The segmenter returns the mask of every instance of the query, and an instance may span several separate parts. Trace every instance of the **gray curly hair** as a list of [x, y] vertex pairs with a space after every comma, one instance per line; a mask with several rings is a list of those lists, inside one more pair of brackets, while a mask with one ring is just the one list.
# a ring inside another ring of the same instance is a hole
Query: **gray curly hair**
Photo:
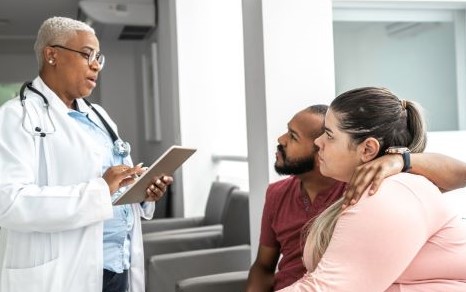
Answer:
[[34, 49], [38, 65], [40, 71], [43, 66], [43, 50], [46, 46], [55, 45], [60, 45], [64, 46], [68, 40], [76, 36], [78, 31], [84, 31], [89, 32], [95, 34], [94, 29], [84, 22], [64, 17], [51, 17], [43, 22], [43, 23], [39, 29], [36, 40], [34, 45]]

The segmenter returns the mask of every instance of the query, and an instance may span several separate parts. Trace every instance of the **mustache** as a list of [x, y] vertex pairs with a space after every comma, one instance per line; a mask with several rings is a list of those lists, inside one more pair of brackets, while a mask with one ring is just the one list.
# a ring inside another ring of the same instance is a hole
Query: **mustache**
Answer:
[[[282, 145], [278, 144], [276, 148], [278, 152], [279, 151], [282, 155], [284, 157], [286, 157], [286, 154]], [[318, 152], [320, 148], [315, 144], [312, 147], [314, 152]]]
[[278, 144], [277, 147], [277, 151], [279, 151], [283, 157], [284, 158], [286, 158], [286, 154], [282, 145]]

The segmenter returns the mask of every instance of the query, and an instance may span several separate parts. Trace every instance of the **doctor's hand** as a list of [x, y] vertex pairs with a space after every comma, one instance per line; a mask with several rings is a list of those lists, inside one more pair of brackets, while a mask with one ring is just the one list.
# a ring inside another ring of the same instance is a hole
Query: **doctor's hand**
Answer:
[[110, 194], [112, 194], [120, 188], [131, 184], [135, 182], [134, 178], [142, 172], [141, 164], [134, 167], [131, 167], [127, 165], [119, 165], [113, 166], [108, 168], [103, 175], [103, 179], [105, 180], [108, 185], [110, 190]]
[[159, 177], [154, 177], [151, 182], [151, 184], [147, 187], [146, 192], [146, 196], [145, 201], [158, 201], [162, 198], [168, 187], [173, 181], [173, 178], [170, 176], [163, 176]]

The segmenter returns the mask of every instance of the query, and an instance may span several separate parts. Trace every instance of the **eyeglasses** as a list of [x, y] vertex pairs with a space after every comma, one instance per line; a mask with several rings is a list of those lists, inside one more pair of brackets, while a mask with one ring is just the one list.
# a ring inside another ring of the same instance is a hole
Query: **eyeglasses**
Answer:
[[95, 50], [91, 50], [90, 53], [88, 53], [76, 50], [59, 45], [53, 45], [49, 47], [58, 48], [59, 48], [74, 52], [81, 54], [85, 59], [86, 57], [88, 61], [88, 65], [91, 66], [94, 61], [97, 60], [97, 61], [102, 69], [103, 68], [105, 61], [105, 56], [100, 52], [96, 52]]

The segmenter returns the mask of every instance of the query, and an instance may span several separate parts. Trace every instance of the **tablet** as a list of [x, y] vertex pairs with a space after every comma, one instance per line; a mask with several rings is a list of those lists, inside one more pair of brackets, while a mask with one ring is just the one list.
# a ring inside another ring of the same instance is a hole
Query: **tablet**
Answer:
[[146, 190], [151, 180], [155, 176], [160, 176], [165, 175], [172, 176], [176, 169], [180, 167], [197, 149], [173, 145], [154, 162], [141, 176], [137, 178], [136, 182], [129, 186], [128, 189], [113, 201], [113, 205], [118, 205], [143, 202], [146, 197]]

